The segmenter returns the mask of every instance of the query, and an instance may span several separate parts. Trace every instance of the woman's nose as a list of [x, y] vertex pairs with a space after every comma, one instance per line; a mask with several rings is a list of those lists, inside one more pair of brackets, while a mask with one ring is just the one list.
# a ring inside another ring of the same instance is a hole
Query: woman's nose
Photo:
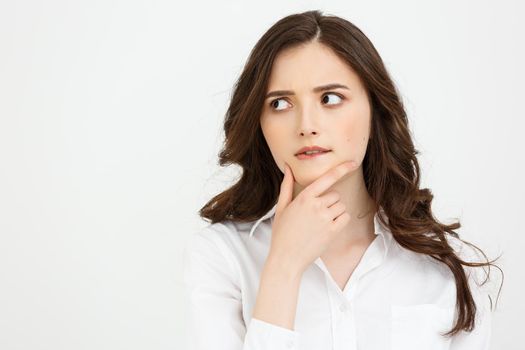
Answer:
[[299, 133], [301, 136], [312, 135], [318, 135], [318, 128], [317, 124], [316, 113], [318, 113], [312, 105], [311, 107], [303, 108], [299, 116]]
[[317, 131], [313, 130], [301, 130], [300, 134], [301, 136], [310, 135], [316, 135], [317, 133]]

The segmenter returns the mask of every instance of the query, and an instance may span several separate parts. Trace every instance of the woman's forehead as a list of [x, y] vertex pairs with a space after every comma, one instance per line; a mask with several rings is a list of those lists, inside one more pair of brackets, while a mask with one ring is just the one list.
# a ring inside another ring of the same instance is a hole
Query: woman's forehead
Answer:
[[357, 75], [350, 66], [333, 52], [331, 48], [317, 42], [313, 42], [308, 44], [286, 49], [278, 54], [273, 64], [269, 80], [268, 90], [285, 90], [293, 89], [293, 85], [308, 87], [308, 89], [333, 82], [337, 82], [348, 86], [358, 84], [359, 80]]

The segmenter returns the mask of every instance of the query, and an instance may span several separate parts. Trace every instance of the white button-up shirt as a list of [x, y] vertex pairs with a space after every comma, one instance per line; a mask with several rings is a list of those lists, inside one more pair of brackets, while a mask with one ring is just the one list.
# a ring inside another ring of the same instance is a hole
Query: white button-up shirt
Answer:
[[[294, 326], [293, 330], [269, 323], [252, 317], [262, 271], [271, 244], [271, 229], [276, 207], [275, 206], [254, 223], [239, 223], [228, 221], [208, 225], [200, 231], [191, 235], [184, 250], [183, 271], [189, 314], [187, 318], [189, 330], [188, 339], [191, 350], [358, 350], [487, 350], [491, 334], [491, 317], [489, 291], [477, 285], [484, 279], [478, 268], [465, 267], [478, 312], [476, 316], [476, 328], [470, 333], [463, 331], [451, 339], [442, 337], [439, 333], [449, 331], [454, 324], [456, 297], [455, 280], [449, 268], [426, 255], [414, 253], [398, 245], [389, 230], [381, 224], [376, 213], [374, 219], [376, 237], [366, 250], [342, 291], [319, 256], [303, 273], [300, 286]], [[449, 242], [463, 258], [473, 262], [474, 250], [454, 237], [449, 237]]]

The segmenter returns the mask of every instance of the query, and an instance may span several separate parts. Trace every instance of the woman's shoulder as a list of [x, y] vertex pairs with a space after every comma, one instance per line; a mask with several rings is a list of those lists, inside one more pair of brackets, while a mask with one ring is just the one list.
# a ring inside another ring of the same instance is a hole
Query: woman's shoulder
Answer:
[[[475, 291], [484, 295], [489, 294], [487, 295], [495, 296], [499, 285], [500, 285], [502, 276], [496, 272], [497, 268], [493, 265], [487, 266], [470, 266], [462, 265], [471, 286]], [[493, 259], [484, 247], [479, 244], [479, 243], [466, 238], [447, 235], [447, 239], [449, 243], [458, 257], [465, 262], [470, 263], [482, 263], [486, 264]]]
[[235, 260], [235, 256], [239, 253], [239, 250], [247, 249], [246, 239], [253, 223], [241, 222], [236, 222], [229, 220], [225, 220], [220, 222], [212, 223], [209, 222], [194, 231], [187, 238], [185, 246], [185, 254], [197, 254], [203, 257], [209, 258], [214, 257], [230, 260], [231, 264]]
[[192, 233], [190, 235], [189, 241], [197, 241], [208, 240], [216, 243], [221, 242], [234, 242], [243, 239], [247, 234], [254, 223], [255, 222], [238, 222], [230, 220], [224, 220], [224, 221], [213, 223], [208, 222]]
[[[420, 271], [424, 276], [439, 275], [446, 279], [454, 279], [454, 275], [448, 266], [442, 262], [429, 255], [416, 252], [403, 247], [398, 244], [394, 244], [397, 254], [393, 254], [399, 261], [403, 268], [416, 271]], [[487, 262], [481, 252], [473, 247], [468, 240], [446, 233], [445, 238], [447, 242], [457, 257], [466, 262]], [[485, 274], [482, 267], [462, 266], [469, 277], [474, 278], [478, 283]]]
[[483, 248], [478, 245], [477, 242], [473, 242], [458, 235], [458, 237], [450, 234], [446, 234], [446, 238], [448, 243], [452, 248], [457, 257], [464, 261], [469, 263], [473, 262], [478, 263], [487, 261], [482, 253], [484, 253]]
[[203, 226], [193, 231], [187, 238], [182, 255], [182, 272], [185, 288], [190, 294], [195, 291], [204, 290], [219, 290], [223, 291], [228, 290], [235, 298], [240, 300], [241, 278], [237, 261], [236, 256], [232, 250], [234, 238], [237, 233], [235, 226], [228, 222], [220, 222], [216, 223], [207, 223]]

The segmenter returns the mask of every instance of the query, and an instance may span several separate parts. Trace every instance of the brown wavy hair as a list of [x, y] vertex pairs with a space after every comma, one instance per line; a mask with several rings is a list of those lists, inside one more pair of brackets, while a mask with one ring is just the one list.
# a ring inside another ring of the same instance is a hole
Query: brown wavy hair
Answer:
[[[263, 135], [260, 125], [260, 117], [273, 62], [280, 51], [316, 40], [330, 48], [359, 75], [368, 94], [372, 112], [370, 137], [362, 165], [366, 187], [370, 195], [383, 209], [388, 218], [387, 222], [380, 216], [381, 222], [388, 226], [394, 238], [401, 246], [414, 252], [427, 255], [446, 265], [452, 271], [456, 284], [456, 298], [457, 323], [443, 336], [452, 336], [463, 330], [471, 332], [475, 325], [476, 305], [469, 287], [468, 278], [462, 266], [481, 267], [488, 266], [489, 273], [483, 284], [487, 282], [491, 266], [501, 269], [492, 263], [499, 258], [489, 262], [483, 251], [474, 245], [462, 240], [454, 230], [461, 227], [459, 221], [449, 225], [442, 224], [433, 215], [431, 208], [433, 194], [429, 188], [420, 188], [420, 169], [416, 155], [420, 153], [414, 147], [409, 129], [407, 116], [400, 95], [388, 73], [380, 56], [371, 42], [360, 29], [347, 20], [315, 10], [286, 16], [278, 21], [265, 32], [252, 50], [242, 72], [235, 85], [224, 123], [225, 142], [219, 154], [219, 165], [238, 164], [243, 170], [240, 179], [228, 189], [216, 195], [200, 209], [199, 215], [213, 223], [229, 220], [248, 223], [259, 218], [276, 204], [284, 175], [277, 166]], [[470, 262], [460, 259], [447, 240], [447, 234], [455, 237], [482, 253], [486, 262]], [[493, 301], [489, 294], [491, 309]]]

